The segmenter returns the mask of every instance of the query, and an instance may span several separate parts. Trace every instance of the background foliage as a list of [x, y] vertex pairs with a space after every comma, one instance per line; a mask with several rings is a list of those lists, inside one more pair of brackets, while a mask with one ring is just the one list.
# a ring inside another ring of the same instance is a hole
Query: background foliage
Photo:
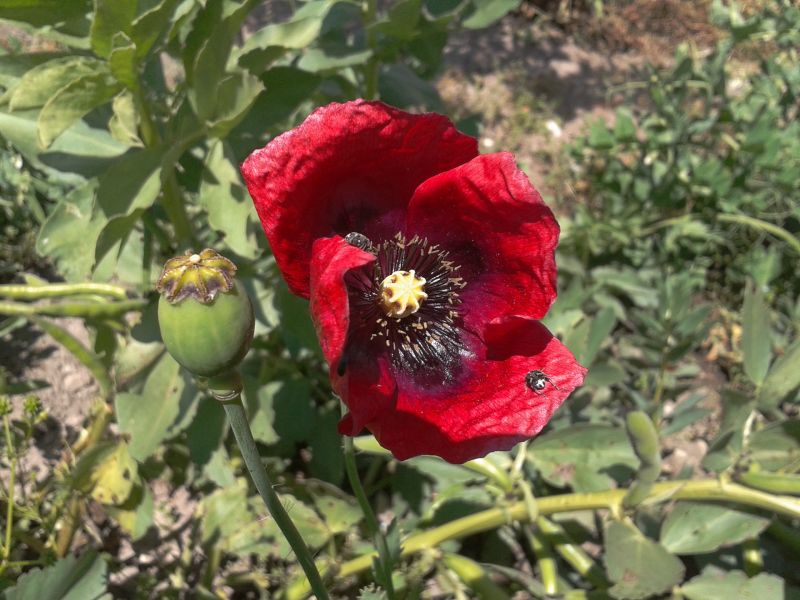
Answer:
[[[371, 568], [369, 531], [347, 481], [336, 423], [340, 415], [304, 303], [288, 294], [270, 255], [236, 165], [253, 149], [297, 123], [317, 105], [360, 97], [377, 97], [403, 108], [445, 110], [431, 79], [439, 72], [447, 36], [457, 28], [483, 28], [520, 6], [520, 0], [401, 0], [385, 3], [332, 0], [274, 3], [271, 23], [243, 37], [243, 26], [263, 8], [254, 0], [0, 0], [0, 17], [48, 42], [32, 53], [9, 47], [0, 57], [0, 157], [1, 279], [26, 285], [2, 288], [0, 332], [11, 337], [33, 326], [48, 333], [86, 365], [98, 383], [98, 402], [84, 433], [38, 478], [20, 469], [47, 415], [34, 396], [42, 382], [9, 377], [0, 382], [4, 431], [0, 583], [7, 598], [179, 596], [190, 589], [199, 597], [301, 597], [305, 586], [288, 547], [254, 494], [218, 405], [165, 353], [158, 337], [152, 288], [164, 260], [188, 248], [215, 247], [235, 261], [257, 307], [256, 340], [243, 368], [250, 420], [264, 460], [301, 532], [343, 596], [370, 598], [430, 595], [503, 599], [520, 590], [532, 596], [642, 598], [671, 594], [691, 600], [743, 596], [791, 597], [799, 583], [800, 447], [797, 404], [800, 381], [800, 280], [795, 273], [800, 247], [799, 9], [788, 0], [760, 3], [746, 13], [717, 1], [708, 9], [721, 38], [708, 52], [682, 45], [669, 68], [653, 68], [619, 91], [626, 96], [612, 123], [595, 122], [557, 158], [569, 181], [558, 203], [562, 228], [559, 300], [545, 321], [590, 369], [586, 384], [558, 414], [545, 434], [514, 450], [456, 467], [426, 456], [398, 463], [367, 437], [356, 440], [361, 478], [385, 528], [391, 561]], [[662, 459], [686, 436], [709, 441], [700, 469], [670, 470]], [[177, 489], [188, 495], [190, 508], [180, 528], [164, 535], [163, 502]], [[77, 340], [58, 317], [80, 317], [91, 333], [89, 345]], [[160, 558], [146, 565], [119, 551], [120, 540]], [[602, 19], [603, 2], [594, 2], [585, 18]], [[171, 536], [179, 541], [174, 555], [162, 554]], [[574, 493], [592, 493], [596, 503], [582, 504]]]

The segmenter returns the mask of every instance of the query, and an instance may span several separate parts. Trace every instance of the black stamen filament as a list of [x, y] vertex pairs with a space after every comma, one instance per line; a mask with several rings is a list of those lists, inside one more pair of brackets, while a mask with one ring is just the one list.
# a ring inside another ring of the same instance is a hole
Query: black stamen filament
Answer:
[[[411, 374], [417, 379], [427, 380], [435, 373], [437, 379], [444, 381], [453, 377], [464, 348], [460, 334], [459, 293], [467, 285], [458, 274], [460, 266], [449, 260], [449, 254], [438, 246], [429, 244], [427, 239], [415, 236], [409, 240], [398, 233], [394, 238], [369, 247], [376, 257], [373, 269], [366, 268], [350, 272], [348, 281], [351, 291], [351, 315], [352, 327], [350, 343], [367, 344], [375, 351], [388, 351], [394, 366]], [[399, 319], [387, 315], [380, 305], [380, 282], [395, 271], [412, 271], [426, 280], [425, 289], [427, 296], [417, 312]], [[362, 234], [349, 234], [346, 239], [359, 247], [365, 246]]]

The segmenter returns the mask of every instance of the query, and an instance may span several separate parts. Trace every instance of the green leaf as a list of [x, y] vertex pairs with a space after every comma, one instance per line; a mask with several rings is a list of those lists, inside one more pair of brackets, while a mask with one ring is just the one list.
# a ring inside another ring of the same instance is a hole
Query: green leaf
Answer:
[[601, 119], [590, 123], [589, 129], [588, 144], [592, 147], [598, 149], [610, 149], [614, 144], [614, 137], [606, 125]]
[[319, 48], [312, 48], [305, 52], [299, 61], [297, 65], [300, 69], [314, 73], [337, 70], [353, 66], [363, 65], [372, 57], [373, 51], [369, 49], [361, 50], [349, 51], [345, 53], [333, 53], [332, 51]]
[[[271, 47], [280, 47], [292, 49], [302, 49], [311, 44], [319, 35], [325, 14], [296, 18], [284, 23], [270, 24], [256, 32], [244, 43], [238, 55], [242, 57], [255, 50], [264, 49]], [[324, 4], [329, 5], [334, 4], [326, 1]]]
[[789, 393], [800, 385], [800, 338], [793, 342], [780, 357], [776, 359], [769, 371], [758, 393], [759, 403], [771, 407], [776, 407]]
[[617, 521], [606, 522], [604, 535], [606, 548], [605, 561], [607, 575], [614, 584], [608, 591], [612, 598], [620, 600], [636, 600], [658, 596], [666, 593], [683, 579], [684, 571], [683, 563], [659, 544], [649, 539], [630, 523]]
[[178, 5], [179, 0], [163, 0], [140, 15], [136, 19], [133, 23], [129, 34], [136, 46], [137, 59], [144, 58], [155, 45], [170, 23], [170, 19]]
[[0, 104], [4, 103], [10, 96], [10, 89], [17, 85], [23, 76], [34, 68], [52, 60], [59, 58], [64, 58], [65, 54], [61, 52], [39, 52], [32, 54], [14, 54], [0, 55], [0, 88], [6, 88], [8, 94], [0, 96]]
[[132, 214], [135, 210], [149, 208], [156, 200], [161, 190], [161, 182], [162, 160], [164, 156], [164, 148], [153, 148], [133, 152], [121, 158], [100, 178], [97, 193], [97, 203], [107, 218]]
[[320, 514], [323, 515], [325, 523], [331, 534], [348, 533], [352, 531], [363, 519], [363, 514], [360, 508], [356, 502], [333, 496], [317, 493], [312, 496], [315, 506]]
[[94, 263], [94, 249], [99, 235], [106, 223], [106, 218], [94, 212], [94, 202], [96, 183], [92, 181], [76, 189], [59, 202], [42, 226], [37, 237], [36, 248], [38, 252], [54, 261], [58, 266], [60, 274], [68, 281], [85, 281], [90, 274]]
[[103, 504], [114, 505], [122, 505], [129, 497], [138, 477], [138, 466], [130, 455], [127, 443], [123, 442], [106, 442], [93, 447], [81, 456], [72, 473], [73, 483], [74, 488], [91, 495], [94, 499]]
[[98, 73], [90, 75], [85, 75], [76, 79], [61, 89], [47, 101], [39, 115], [37, 124], [40, 147], [45, 148], [50, 146], [54, 140], [78, 120], [93, 109], [111, 100], [121, 89], [120, 84], [108, 73]]
[[134, 541], [142, 538], [153, 524], [154, 505], [153, 496], [148, 486], [141, 483], [135, 486], [129, 498], [121, 507], [105, 507], [109, 514]]
[[15, 586], [5, 590], [3, 596], [4, 600], [110, 600], [112, 596], [106, 592], [107, 578], [107, 566], [104, 559], [91, 550], [80, 558], [70, 555], [43, 569], [34, 569], [20, 576]]
[[86, 15], [91, 9], [91, 0], [0, 0], [0, 16], [4, 19], [27, 22], [37, 26], [56, 24]]
[[[198, 117], [203, 121], [211, 118], [218, 103], [217, 99], [219, 92], [218, 87], [226, 74], [226, 67], [233, 43], [240, 30], [241, 23], [255, 4], [255, 0], [245, 0], [244, 2], [227, 5], [218, 3], [209, 3], [203, 13], [199, 16], [192, 36], [193, 44], [189, 44], [185, 49], [184, 60], [187, 72], [187, 80], [189, 84], [188, 97]], [[216, 14], [226, 7], [230, 7], [229, 14]]]
[[315, 413], [313, 425], [309, 440], [311, 448], [311, 457], [309, 463], [309, 469], [312, 476], [336, 485], [340, 484], [344, 475], [344, 459], [341, 450], [341, 438], [337, 429], [337, 424], [341, 416], [339, 406], [330, 406], [318, 409]]
[[442, 110], [442, 101], [435, 86], [420, 77], [411, 69], [407, 66], [402, 64], [394, 64], [381, 69], [378, 84], [381, 98], [390, 104], [401, 107], [421, 107], [432, 110]]
[[91, 47], [95, 54], [103, 58], [109, 58], [113, 47], [113, 37], [119, 32], [126, 34], [131, 34], [132, 23], [137, 13], [137, 0], [95, 0], [95, 9], [90, 32], [90, 41]]
[[195, 417], [186, 431], [187, 445], [193, 461], [198, 465], [206, 465], [211, 460], [212, 456], [222, 443], [226, 430], [226, 418], [223, 410], [219, 402], [209, 397], [203, 397], [200, 401]]
[[113, 48], [108, 59], [109, 67], [112, 74], [118, 81], [130, 90], [135, 90], [139, 87], [139, 83], [137, 67], [137, 55], [136, 46], [126, 34], [121, 32], [114, 35], [113, 40]]
[[572, 427], [551, 432], [538, 437], [528, 446], [528, 456], [549, 483], [559, 487], [569, 486], [578, 492], [601, 491], [613, 485], [615, 480], [626, 480], [638, 466], [639, 462], [624, 430], [620, 428], [596, 424], [581, 424]]
[[422, 0], [401, 0], [389, 8], [387, 19], [375, 23], [372, 28], [381, 33], [399, 39], [411, 39], [419, 33], [418, 25], [421, 14]]
[[242, 155], [250, 151], [259, 141], [258, 135], [262, 132], [271, 128], [290, 117], [299, 104], [314, 93], [322, 80], [320, 76], [291, 67], [280, 66], [271, 68], [261, 75], [261, 79], [266, 89], [264, 93], [258, 96], [252, 108], [241, 123], [237, 126], [236, 135], [237, 140], [241, 138], [243, 146], [237, 146], [236, 150], [240, 151]]
[[749, 281], [745, 289], [742, 319], [742, 348], [745, 372], [753, 383], [758, 387], [762, 384], [767, 373], [771, 357], [770, 315], [761, 290]]
[[668, 516], [661, 529], [660, 542], [669, 551], [678, 554], [697, 554], [713, 552], [722, 547], [740, 543], [748, 539], [755, 538], [769, 525], [770, 519], [727, 506], [692, 502], [678, 502]]
[[512, 11], [517, 9], [521, 3], [521, 0], [473, 0], [472, 4], [474, 9], [468, 17], [462, 23], [464, 27], [472, 29], [481, 29], [493, 23]]
[[797, 468], [798, 461], [800, 461], [800, 421], [792, 420], [773, 424], [751, 435], [748, 446], [750, 459], [767, 471], [780, 471], [792, 467]]
[[215, 104], [212, 115], [208, 118], [209, 134], [215, 137], [224, 138], [240, 122], [245, 118], [248, 112], [264, 89], [260, 79], [247, 73], [238, 72], [226, 76], [219, 84], [215, 92]]
[[693, 578], [680, 587], [680, 592], [689, 600], [729, 600], [733, 599], [750, 600], [785, 599], [785, 581], [776, 575], [761, 573], [751, 578], [741, 571], [721, 572], [706, 572]]
[[55, 141], [47, 152], [41, 153], [37, 137], [37, 112], [31, 111], [8, 113], [0, 110], [0, 134], [12, 143], [19, 152], [34, 166], [47, 172], [50, 177], [76, 184], [83, 183], [85, 177], [89, 177], [99, 174], [117, 157], [129, 149], [111, 137], [107, 131], [90, 128], [84, 121], [78, 121]]
[[9, 93], [9, 109], [13, 111], [43, 106], [57, 92], [75, 80], [83, 76], [94, 75], [105, 72], [105, 67], [102, 62], [93, 58], [81, 56], [67, 56], [53, 59], [32, 68], [23, 75], [16, 86]]
[[143, 461], [153, 454], [167, 436], [170, 427], [178, 415], [180, 398], [186, 384], [180, 372], [180, 367], [169, 354], [165, 353], [148, 376], [141, 394], [127, 393], [118, 394], [115, 400], [116, 412], [120, 430], [130, 436], [130, 453], [136, 460]]
[[616, 118], [614, 128], [614, 136], [618, 142], [626, 142], [635, 141], [636, 137], [636, 128], [630, 111], [626, 109], [621, 108], [616, 111]]
[[707, 453], [702, 462], [703, 467], [719, 473], [731, 466], [738, 458], [742, 450], [743, 427], [754, 407], [754, 403], [752, 399], [732, 390], [723, 390], [723, 416], [718, 435], [711, 444]]
[[139, 116], [135, 106], [132, 94], [128, 92], [123, 92], [115, 97], [112, 104], [113, 115], [109, 121], [109, 130], [114, 138], [128, 146], [144, 146], [138, 134], [138, 130]]

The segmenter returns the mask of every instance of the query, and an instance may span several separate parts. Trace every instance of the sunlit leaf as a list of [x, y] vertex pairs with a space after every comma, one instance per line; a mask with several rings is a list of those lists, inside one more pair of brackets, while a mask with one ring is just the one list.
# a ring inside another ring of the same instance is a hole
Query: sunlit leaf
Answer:
[[728, 506], [687, 502], [679, 502], [669, 514], [661, 529], [660, 543], [668, 550], [677, 554], [696, 554], [712, 552], [721, 547], [740, 543], [745, 540], [757, 537], [769, 524], [769, 518], [738, 510]]

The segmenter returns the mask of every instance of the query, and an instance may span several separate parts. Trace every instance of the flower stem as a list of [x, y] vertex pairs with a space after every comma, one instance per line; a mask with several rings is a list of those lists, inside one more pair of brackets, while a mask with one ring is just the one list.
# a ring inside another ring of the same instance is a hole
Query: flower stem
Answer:
[[329, 597], [313, 559], [303, 539], [274, 490], [261, 460], [238, 390], [232, 392], [229, 398], [223, 398], [215, 389], [215, 397], [221, 401], [251, 477], [270, 514], [288, 541], [306, 575], [309, 585], [319, 600], [328, 600]]
[[[679, 480], [656, 483], [652, 488], [648, 497], [649, 502], [664, 502], [672, 500], [690, 500], [735, 503], [773, 512], [793, 518], [800, 518], [800, 500], [783, 496], [772, 495], [721, 479]], [[432, 549], [444, 542], [491, 530], [511, 521], [524, 523], [530, 520], [530, 513], [524, 500], [508, 506], [489, 509], [464, 517], [407, 538], [402, 545], [402, 556], [409, 556], [421, 551]], [[619, 506], [626, 493], [626, 488], [600, 492], [567, 494], [545, 497], [537, 499], [539, 514], [543, 515], [584, 510], [612, 509]], [[344, 578], [367, 570], [377, 554], [373, 552], [359, 557], [342, 564], [337, 572], [337, 577]], [[287, 590], [287, 599], [292, 600], [305, 597], [309, 591], [303, 582], [294, 582]]]
[[354, 450], [353, 438], [349, 436], [343, 436], [343, 447], [346, 473], [351, 486], [364, 515], [369, 535], [373, 539], [379, 553], [379, 563], [384, 573], [384, 586], [388, 600], [393, 600], [395, 596], [392, 580], [392, 559], [389, 552], [388, 544], [362, 485], [358, 474]]

